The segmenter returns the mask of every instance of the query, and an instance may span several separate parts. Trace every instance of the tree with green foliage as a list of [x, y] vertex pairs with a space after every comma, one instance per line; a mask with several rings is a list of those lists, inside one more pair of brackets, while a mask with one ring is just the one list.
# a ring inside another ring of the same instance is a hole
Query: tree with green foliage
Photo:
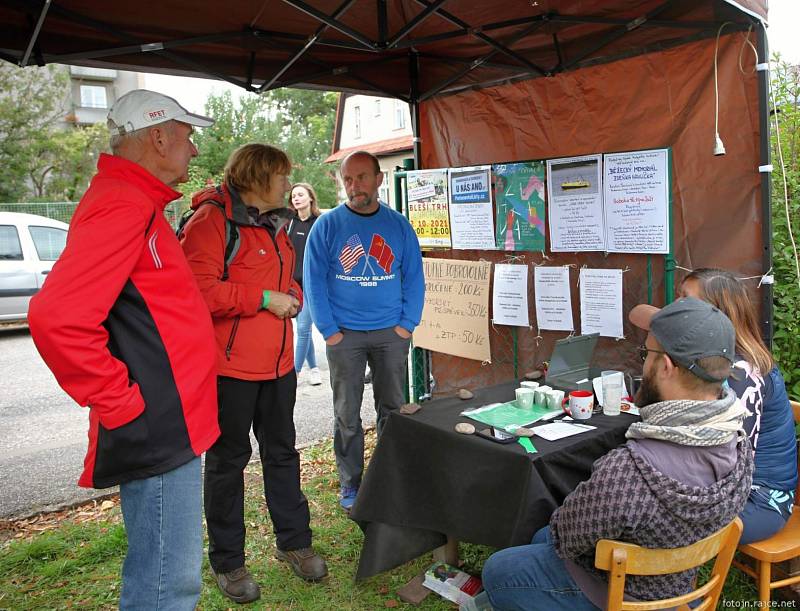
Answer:
[[[783, 373], [788, 391], [792, 398], [800, 400], [800, 313], [800, 278], [797, 266], [797, 249], [800, 244], [800, 94], [800, 67], [788, 64], [776, 56], [772, 63], [772, 73], [775, 108], [781, 134], [772, 129], [772, 153], [775, 170], [772, 174], [773, 269], [775, 278], [773, 302], [774, 306], [774, 331], [773, 353]], [[786, 180], [784, 189], [784, 176], [780, 169], [781, 157], [785, 168]]]
[[293, 163], [291, 181], [311, 183], [317, 191], [321, 207], [330, 207], [336, 203], [336, 187], [332, 169], [323, 160], [330, 154], [335, 114], [336, 97], [333, 93], [292, 89], [283, 89], [259, 95], [246, 94], [235, 103], [230, 92], [209, 96], [205, 106], [206, 114], [215, 119], [215, 124], [198, 132], [194, 139], [201, 154], [190, 165], [190, 182], [182, 188], [188, 194], [204, 186], [210, 180], [216, 183], [221, 180], [225, 163], [231, 152], [239, 146], [251, 142], [260, 142], [274, 145], [286, 151]]
[[80, 197], [95, 170], [98, 155], [107, 146], [108, 134], [104, 124], [77, 128], [68, 121], [70, 107], [68, 71], [64, 66], [52, 65], [40, 68], [20, 68], [3, 61], [0, 65], [0, 163], [4, 170], [4, 179], [0, 185], [0, 201], [72, 201]]

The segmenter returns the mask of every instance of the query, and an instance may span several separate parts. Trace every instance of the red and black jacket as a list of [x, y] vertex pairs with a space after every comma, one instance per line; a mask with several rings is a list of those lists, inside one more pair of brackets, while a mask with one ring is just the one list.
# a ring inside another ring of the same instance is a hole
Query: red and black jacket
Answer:
[[78, 404], [90, 407], [88, 450], [79, 486], [102, 488], [171, 471], [207, 450], [218, 437], [214, 340], [210, 317], [172, 228], [163, 215], [164, 206], [181, 195], [135, 163], [116, 156], [100, 155], [97, 173], [72, 218], [65, 249], [41, 290], [31, 301], [28, 318], [34, 343], [62, 387]]
[[[290, 373], [294, 369], [292, 324], [290, 318], [282, 319], [262, 308], [263, 290], [278, 291], [296, 296], [302, 302], [302, 290], [294, 278], [295, 252], [284, 225], [272, 234], [268, 228], [252, 221], [245, 205], [236, 192], [224, 185], [204, 189], [193, 196], [192, 207], [196, 210], [181, 233], [181, 245], [212, 317], [217, 341], [218, 375], [253, 381], [272, 380]], [[235, 223], [239, 242], [236, 253], [227, 266], [227, 278], [223, 279], [226, 247], [226, 223]], [[224, 211], [217, 205], [202, 205], [212, 200], [224, 204]]]

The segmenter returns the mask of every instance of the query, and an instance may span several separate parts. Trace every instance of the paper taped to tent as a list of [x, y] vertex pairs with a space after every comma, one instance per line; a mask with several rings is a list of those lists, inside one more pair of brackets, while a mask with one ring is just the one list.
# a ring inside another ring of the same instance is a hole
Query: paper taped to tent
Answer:
[[[23, 66], [56, 63], [218, 78], [256, 92], [289, 86], [393, 96], [411, 103], [416, 168], [444, 168], [659, 148], [670, 149], [671, 254], [667, 255], [584, 253], [526, 253], [525, 264], [572, 265], [570, 281], [576, 283], [579, 267], [624, 269], [623, 297], [625, 309], [647, 300], [659, 305], [672, 299], [680, 267], [721, 266], [747, 277], [768, 273], [771, 251], [766, 0], [512, 0], [311, 0], [196, 2], [169, 0], [151, 4], [80, 0], [1, 0], [0, 5], [0, 58]], [[560, 334], [513, 333], [504, 326], [491, 332], [492, 366], [435, 352], [424, 366], [437, 377], [436, 392], [505, 381], [548, 356]], [[625, 321], [623, 342], [601, 337], [595, 352], [617, 368], [634, 363], [637, 332]], [[425, 256], [501, 262], [507, 254], [495, 251], [443, 250]], [[771, 285], [759, 286], [764, 337], [771, 339]], [[717, 94], [719, 135], [724, 139], [727, 155], [714, 155]]]

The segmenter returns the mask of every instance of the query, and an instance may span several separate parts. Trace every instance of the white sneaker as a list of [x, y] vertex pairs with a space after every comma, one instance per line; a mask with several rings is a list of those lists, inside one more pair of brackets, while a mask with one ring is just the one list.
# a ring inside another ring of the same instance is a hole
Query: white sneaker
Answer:
[[321, 376], [319, 368], [315, 367], [310, 370], [309, 375], [309, 381], [310, 385], [314, 385], [314, 386], [322, 384]]

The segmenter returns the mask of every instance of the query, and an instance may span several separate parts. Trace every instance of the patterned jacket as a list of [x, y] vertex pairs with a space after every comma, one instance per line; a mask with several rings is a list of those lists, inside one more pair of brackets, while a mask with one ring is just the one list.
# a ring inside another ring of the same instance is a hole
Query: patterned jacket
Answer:
[[[732, 471], [709, 487], [690, 486], [663, 475], [637, 452], [634, 444], [629, 443], [596, 460], [590, 479], [580, 484], [565, 500], [552, 516], [550, 524], [556, 551], [561, 558], [570, 559], [588, 572], [606, 581], [606, 574], [594, 568], [595, 546], [599, 539], [614, 539], [652, 548], [671, 548], [689, 545], [715, 532], [734, 519], [744, 507], [751, 485], [753, 462], [749, 443], [744, 438], [737, 444], [737, 461]], [[626, 580], [626, 594], [642, 600], [679, 596], [690, 590], [696, 569], [675, 574], [652, 576], [629, 576]]]

